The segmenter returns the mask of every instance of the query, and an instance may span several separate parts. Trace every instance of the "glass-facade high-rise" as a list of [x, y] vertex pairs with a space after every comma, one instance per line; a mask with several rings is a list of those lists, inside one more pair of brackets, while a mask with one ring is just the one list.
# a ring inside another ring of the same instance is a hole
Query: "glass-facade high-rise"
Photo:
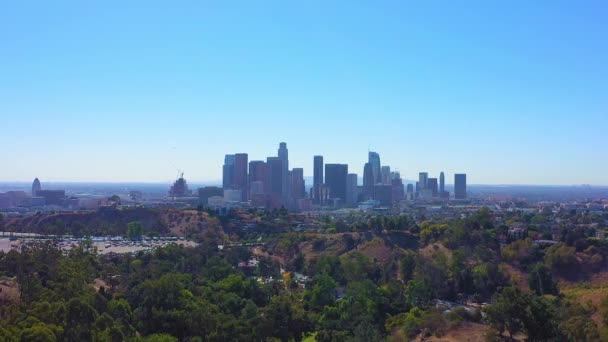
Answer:
[[368, 154], [368, 162], [371, 166], [372, 170], [374, 185], [380, 183], [382, 183], [381, 174], [381, 168], [380, 157], [378, 153], [370, 151]]
[[319, 204], [321, 196], [321, 189], [324, 182], [324, 177], [323, 170], [324, 166], [323, 161], [323, 156], [318, 155], [314, 156], [313, 175], [313, 191], [314, 203]]
[[344, 164], [325, 164], [325, 184], [329, 190], [329, 199], [335, 199], [337, 198], [344, 202], [346, 201], [347, 175], [348, 175], [348, 165]]
[[233, 154], [226, 154], [225, 157], [223, 168], [223, 179], [222, 184], [224, 189], [228, 189], [233, 187], [234, 181], [234, 171], [235, 155]]
[[467, 185], [466, 174], [455, 174], [454, 177], [454, 187], [455, 199], [466, 199], [467, 197], [467, 189], [466, 191]]

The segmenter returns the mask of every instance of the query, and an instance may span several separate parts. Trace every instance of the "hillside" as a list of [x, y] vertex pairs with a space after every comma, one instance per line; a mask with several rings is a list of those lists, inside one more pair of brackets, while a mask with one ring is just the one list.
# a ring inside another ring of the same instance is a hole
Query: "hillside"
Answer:
[[222, 230], [217, 219], [209, 217], [207, 213], [198, 212], [193, 210], [188, 211], [172, 209], [127, 208], [129, 209], [106, 209], [93, 212], [77, 212], [39, 213], [32, 216], [6, 219], [5, 230], [10, 231], [58, 235], [71, 234], [75, 236], [96, 235], [125, 235], [127, 230], [127, 223], [135, 221], [142, 222], [145, 233], [163, 235], [171, 234], [178, 236], [194, 236], [211, 232], [217, 234], [223, 234]]

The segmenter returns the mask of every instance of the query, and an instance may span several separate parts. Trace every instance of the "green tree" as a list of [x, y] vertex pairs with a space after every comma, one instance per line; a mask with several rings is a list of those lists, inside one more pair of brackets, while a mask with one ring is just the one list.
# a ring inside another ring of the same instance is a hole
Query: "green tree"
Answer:
[[307, 297], [312, 308], [320, 311], [327, 305], [332, 305], [335, 300], [335, 293], [337, 284], [329, 275], [322, 274], [315, 278], [314, 284], [307, 294]]
[[555, 295], [559, 294], [557, 284], [554, 279], [552, 275], [550, 270], [545, 265], [541, 263], [537, 263], [530, 272], [528, 276], [528, 282], [530, 289], [538, 295], [542, 295], [549, 294]]
[[498, 291], [493, 297], [492, 304], [485, 308], [488, 322], [497, 330], [502, 334], [506, 330], [511, 338], [523, 328], [523, 323], [527, 306], [527, 302], [524, 294], [522, 294], [520, 290], [515, 287], [505, 287]]
[[139, 221], [132, 221], [134, 222], [129, 222], [127, 225], [127, 238], [131, 240], [136, 240], [141, 238], [143, 234], [143, 224]]

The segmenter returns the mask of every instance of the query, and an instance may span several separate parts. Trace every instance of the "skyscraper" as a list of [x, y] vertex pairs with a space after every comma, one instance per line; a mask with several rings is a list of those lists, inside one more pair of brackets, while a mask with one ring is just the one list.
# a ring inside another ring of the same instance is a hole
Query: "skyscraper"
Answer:
[[244, 153], [235, 153], [234, 170], [234, 188], [241, 191], [242, 200], [245, 201], [247, 200], [248, 188], [248, 154]]
[[440, 174], [439, 181], [439, 190], [440, 194], [443, 194], [445, 190], [445, 178], [443, 170]]
[[323, 170], [323, 156], [318, 155], [314, 156], [313, 177], [313, 195], [315, 204], [319, 204], [321, 196], [320, 192], [321, 188], [324, 183]]
[[334, 199], [339, 198], [344, 203], [346, 200], [347, 176], [348, 172], [348, 165], [344, 164], [325, 164], [325, 183], [329, 190], [329, 198]]
[[454, 187], [455, 199], [465, 199], [467, 198], [466, 181], [466, 174], [455, 174], [454, 177]]
[[222, 184], [224, 189], [227, 189], [232, 187], [234, 182], [234, 171], [235, 155], [231, 154], [227, 154], [226, 156], [225, 154], [225, 159], [223, 167], [223, 180]]
[[414, 188], [413, 184], [409, 183], [408, 185], [407, 183], [407, 193], [412, 193], [414, 192]]
[[266, 189], [267, 178], [266, 173], [266, 162], [259, 160], [254, 161], [249, 161], [249, 175], [248, 179], [249, 183], [249, 191], [251, 195], [252, 186], [253, 182], [257, 182], [261, 182], [261, 191], [259, 190], [260, 184], [256, 183], [256, 194], [264, 193]]
[[374, 197], [374, 179], [372, 167], [370, 163], [369, 162], [364, 165], [363, 182], [363, 194], [364, 200], [366, 200]]
[[350, 206], [354, 205], [357, 201], [358, 193], [358, 178], [357, 174], [351, 173], [347, 175], [346, 199], [346, 204]]
[[282, 196], [283, 174], [283, 161], [277, 157], [267, 157], [267, 167], [266, 172], [269, 194], [280, 197]]
[[381, 168], [380, 157], [378, 153], [370, 151], [368, 154], [368, 161], [371, 165], [374, 183], [373, 182], [374, 185], [382, 182], [381, 175]]
[[388, 185], [391, 184], [391, 175], [390, 166], [382, 166], [381, 169], [381, 178], [382, 184]]
[[38, 178], [35, 178], [32, 185], [32, 192], [31, 196], [34, 197], [38, 196], [37, 195], [37, 192], [41, 190], [41, 184]]
[[426, 172], [419, 172], [419, 178], [418, 187], [418, 191], [421, 192], [426, 189], [427, 189], [428, 175], [428, 173]]
[[428, 178], [427, 183], [427, 189], [431, 191], [432, 195], [432, 197], [437, 197], [438, 195], [438, 185], [437, 178]]
[[405, 195], [405, 190], [404, 185], [401, 178], [395, 178], [391, 180], [392, 194], [392, 200], [393, 202], [397, 202], [403, 199]]
[[298, 199], [304, 198], [306, 193], [305, 188], [305, 183], [303, 173], [303, 168], [293, 168], [291, 174], [292, 172], [291, 192], [292, 198], [297, 200]]
[[283, 167], [282, 171], [283, 175], [282, 178], [283, 182], [282, 187], [282, 195], [284, 199], [289, 198], [290, 188], [289, 175], [288, 176], [289, 171], [288, 150], [285, 142], [281, 142], [277, 154], [278, 158], [283, 161]]

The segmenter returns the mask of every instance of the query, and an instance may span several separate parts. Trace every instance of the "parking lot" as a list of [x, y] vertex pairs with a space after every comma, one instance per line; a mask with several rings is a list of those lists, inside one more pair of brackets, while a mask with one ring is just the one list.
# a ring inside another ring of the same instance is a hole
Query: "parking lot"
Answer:
[[[175, 244], [190, 247], [196, 246], [195, 242], [181, 238], [171, 237], [163, 237], [147, 238], [137, 241], [129, 241], [118, 237], [108, 238], [103, 238], [97, 237], [92, 239], [93, 246], [99, 254], [115, 253], [119, 254], [134, 253], [141, 251], [150, 251], [155, 248], [167, 246], [169, 244]], [[12, 249], [19, 250], [20, 246], [25, 243], [37, 241], [42, 241], [37, 239], [24, 239], [10, 240], [7, 238], [0, 238], [0, 250], [6, 253]], [[72, 238], [63, 238], [54, 240], [61, 249], [66, 250], [70, 250], [74, 245], [78, 245], [82, 243], [82, 239]]]

